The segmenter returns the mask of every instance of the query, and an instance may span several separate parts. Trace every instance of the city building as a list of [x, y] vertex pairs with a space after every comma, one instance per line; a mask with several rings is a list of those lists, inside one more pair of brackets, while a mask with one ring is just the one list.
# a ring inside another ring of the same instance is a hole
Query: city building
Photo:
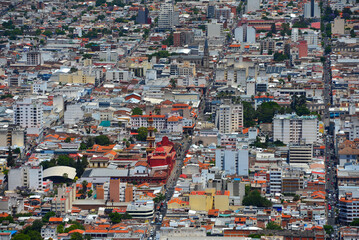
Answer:
[[223, 24], [219, 23], [214, 20], [210, 23], [207, 23], [206, 26], [206, 30], [207, 36], [209, 39], [214, 38], [218, 38], [223, 37]]
[[273, 195], [282, 193], [282, 169], [280, 168], [271, 168], [269, 172], [269, 193]]
[[42, 166], [38, 167], [26, 166], [22, 166], [17, 168], [12, 168], [9, 170], [8, 181], [8, 189], [12, 191], [12, 190], [16, 190], [17, 187], [27, 187], [28, 189], [35, 190], [42, 190], [43, 188], [43, 171]]
[[248, 176], [248, 150], [230, 150], [216, 149], [215, 159], [216, 167], [224, 171], [226, 175]]
[[345, 19], [343, 19], [338, 16], [338, 17], [335, 18], [332, 24], [332, 34], [337, 34], [341, 35], [345, 33]]
[[42, 64], [42, 62], [41, 53], [38, 51], [31, 51], [26, 54], [26, 64], [30, 66], [37, 66]]
[[303, 143], [308, 144], [312, 144], [318, 142], [319, 138], [319, 126], [317, 116], [298, 116], [295, 114], [287, 114], [285, 115], [275, 115], [273, 119], [273, 137], [274, 141], [279, 140], [286, 144], [292, 143], [293, 144], [299, 144]]
[[345, 197], [341, 197], [339, 200], [338, 209], [339, 207], [339, 221], [344, 224], [350, 224], [351, 222], [359, 217], [359, 209], [355, 206], [359, 205], [359, 199], [357, 198], [353, 198], [353, 196], [351, 192], [347, 192], [345, 195]]
[[308, 56], [308, 46], [307, 41], [303, 40], [304, 41], [299, 41], [298, 47], [299, 57], [299, 58], [303, 58]]
[[222, 104], [217, 108], [215, 123], [220, 133], [232, 133], [241, 131], [243, 127], [243, 108], [242, 104], [238, 104], [226, 105]]
[[247, 0], [246, 8], [246, 12], [248, 13], [250, 12], [254, 12], [260, 9], [261, 0]]
[[235, 38], [238, 41], [242, 43], [255, 43], [256, 41], [256, 31], [254, 27], [251, 27], [246, 24], [236, 28], [234, 32]]
[[290, 145], [289, 148], [289, 163], [309, 163], [312, 161], [313, 157], [313, 145]]
[[320, 18], [320, 11], [319, 4], [314, 0], [310, 0], [310, 2], [304, 4], [304, 18]]
[[141, 24], [150, 24], [151, 22], [150, 18], [149, 17], [149, 12], [147, 7], [143, 8], [140, 8], [138, 12], [138, 14], [136, 18], [136, 23]]
[[84, 114], [83, 108], [81, 104], [70, 104], [72, 105], [67, 105], [66, 110], [64, 113], [64, 124], [69, 125], [74, 125], [76, 124], [83, 118]]
[[13, 105], [14, 115], [14, 124], [16, 124], [20, 126], [26, 130], [28, 134], [38, 134], [42, 131], [43, 125], [43, 108], [41, 103], [36, 101], [35, 99], [28, 98], [24, 98], [23, 101], [18, 101]]
[[178, 25], [179, 21], [179, 14], [176, 10], [175, 12], [174, 6], [172, 1], [165, 1], [167, 2], [161, 4], [160, 8], [160, 12], [158, 22], [158, 28], [161, 30], [171, 30], [174, 26]]
[[85, 75], [82, 71], [78, 71], [73, 73], [67, 74], [60, 74], [59, 77], [59, 82], [64, 83], [85, 84], [95, 84], [95, 76], [93, 76]]
[[16, 147], [20, 147], [20, 148], [25, 146], [26, 138], [26, 133], [25, 129], [21, 128], [20, 126], [12, 125], [5, 125], [0, 128], [0, 147], [6, 148], [9, 146]]

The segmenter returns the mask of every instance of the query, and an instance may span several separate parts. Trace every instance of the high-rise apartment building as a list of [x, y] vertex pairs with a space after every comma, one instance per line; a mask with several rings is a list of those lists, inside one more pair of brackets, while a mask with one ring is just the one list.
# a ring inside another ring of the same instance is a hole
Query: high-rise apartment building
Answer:
[[158, 28], [161, 30], [169, 30], [173, 28], [174, 26], [178, 25], [179, 21], [179, 14], [176, 10], [175, 12], [174, 6], [172, 1], [168, 1], [166, 2], [161, 4], [161, 7], [158, 22]]
[[141, 24], [149, 24], [150, 22], [149, 16], [149, 12], [148, 8], [140, 8], [138, 12], [138, 14], [136, 18], [136, 23]]
[[229, 175], [248, 176], [248, 150], [231, 150], [217, 149], [216, 152], [216, 166], [220, 169], [225, 171], [225, 174]]
[[207, 37], [210, 38], [216, 38], [223, 37], [223, 24], [219, 23], [215, 20], [210, 23], [207, 23], [206, 26]]
[[313, 145], [293, 145], [289, 146], [289, 162], [292, 163], [308, 163], [312, 161], [313, 157]]
[[314, 1], [316, 0], [311, 0], [310, 2], [305, 4], [304, 7], [304, 18], [320, 18], [320, 9], [318, 3]]
[[17, 124], [26, 129], [28, 134], [38, 134], [41, 132], [43, 125], [43, 109], [41, 103], [37, 102], [35, 99], [28, 98], [26, 98], [21, 101], [17, 102], [13, 105], [14, 115], [14, 124]]
[[26, 61], [27, 65], [34, 66], [41, 65], [41, 53], [38, 51], [31, 51], [27, 53], [26, 58], [27, 56]]
[[303, 143], [308, 144], [312, 144], [318, 141], [319, 137], [319, 126], [317, 116], [298, 116], [295, 114], [286, 114], [284, 115], [276, 115], [273, 119], [273, 137], [274, 141], [279, 140], [286, 144], [292, 143], [293, 144], [299, 144]]
[[298, 46], [299, 58], [303, 58], [308, 56], [308, 46], [307, 41], [303, 40], [301, 42], [300, 40]]
[[247, 0], [246, 10], [247, 14], [249, 12], [254, 12], [260, 9], [260, 6], [261, 0]]
[[22, 166], [22, 167], [10, 169], [8, 179], [9, 184], [8, 185], [8, 189], [10, 190], [14, 190], [18, 187], [26, 187], [32, 190], [42, 190], [43, 186], [43, 171], [42, 166], [38, 167], [26, 166]]
[[214, 18], [215, 16], [215, 12], [216, 6], [212, 4], [209, 4], [207, 8], [207, 18]]
[[243, 108], [242, 104], [236, 104], [226, 105], [222, 104], [224, 105], [220, 105], [217, 111], [216, 116], [216, 125], [220, 133], [229, 133], [238, 132], [242, 129], [243, 125]]
[[235, 29], [235, 39], [240, 42], [253, 43], [257, 42], [256, 41], [256, 31], [254, 27], [247, 26], [246, 24], [244, 25], [239, 27]]
[[269, 189], [270, 193], [274, 195], [275, 194], [277, 193], [280, 194], [282, 190], [282, 169], [280, 168], [271, 168], [269, 172]]

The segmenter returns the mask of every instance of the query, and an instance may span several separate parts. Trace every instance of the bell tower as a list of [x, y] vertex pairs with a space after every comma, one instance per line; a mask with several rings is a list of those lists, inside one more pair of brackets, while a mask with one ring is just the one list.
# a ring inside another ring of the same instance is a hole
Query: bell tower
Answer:
[[155, 137], [153, 123], [153, 118], [152, 113], [151, 111], [147, 120], [148, 124], [147, 131], [148, 129], [148, 132], [146, 140], [148, 144], [146, 151], [147, 155], [152, 152], [154, 151], [155, 147]]

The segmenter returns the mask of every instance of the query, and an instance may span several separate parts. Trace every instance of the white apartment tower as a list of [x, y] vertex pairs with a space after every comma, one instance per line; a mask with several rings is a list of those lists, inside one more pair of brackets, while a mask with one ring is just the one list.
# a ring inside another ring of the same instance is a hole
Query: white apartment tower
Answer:
[[255, 43], [256, 41], [256, 31], [254, 27], [247, 26], [246, 24], [235, 29], [235, 39], [240, 42], [243, 43]]
[[247, 0], [246, 10], [247, 14], [249, 12], [254, 12], [260, 9], [260, 6], [261, 0]]
[[43, 123], [43, 109], [41, 103], [37, 102], [35, 99], [28, 98], [24, 98], [22, 102], [17, 102], [13, 105], [14, 115], [14, 124], [20, 125], [21, 127], [26, 129], [28, 134], [38, 134], [42, 131]]
[[291, 33], [291, 41], [293, 42], [297, 42], [299, 38], [299, 29], [297, 28], [292, 28]]
[[282, 189], [282, 169], [278, 168], [271, 168], [269, 172], [270, 182], [270, 192], [273, 196], [274, 195], [277, 193], [281, 193]]
[[166, 2], [161, 4], [160, 12], [158, 22], [158, 27], [160, 30], [164, 30], [171, 29], [179, 23], [179, 14], [178, 12], [174, 10], [174, 6], [172, 1], [166, 1]]
[[222, 104], [218, 109], [217, 111], [216, 118], [216, 125], [220, 133], [230, 133], [237, 132], [241, 130], [243, 126], [243, 108], [242, 104], [236, 104], [226, 105]]
[[207, 23], [206, 26], [207, 37], [210, 39], [213, 38], [219, 38], [224, 36], [223, 31], [223, 24], [219, 23], [215, 20], [211, 20], [213, 21], [211, 23]]
[[279, 140], [286, 144], [313, 144], [319, 140], [319, 126], [317, 116], [298, 116], [295, 114], [287, 114], [285, 115], [276, 115], [273, 120], [273, 135], [274, 141]]
[[43, 171], [42, 166], [38, 167], [26, 166], [22, 166], [22, 167], [10, 169], [8, 178], [9, 182], [8, 188], [10, 191], [14, 190], [18, 187], [26, 187], [32, 190], [42, 190], [43, 186]]
[[248, 150], [231, 150], [217, 149], [216, 152], [216, 165], [219, 169], [224, 170], [226, 175], [248, 176], [248, 171], [249, 167], [248, 162]]
[[26, 61], [27, 65], [34, 66], [41, 65], [41, 53], [38, 51], [31, 51], [27, 53], [26, 57]]
[[311, 1], [305, 4], [304, 7], [304, 18], [320, 18], [320, 9], [318, 3], [314, 1], [316, 0], [311, 0]]

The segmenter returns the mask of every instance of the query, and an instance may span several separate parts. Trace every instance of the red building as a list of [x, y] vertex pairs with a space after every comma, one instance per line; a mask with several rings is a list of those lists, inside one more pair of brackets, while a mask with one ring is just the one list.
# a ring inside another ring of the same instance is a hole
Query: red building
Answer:
[[175, 47], [177, 47], [181, 46], [181, 32], [174, 32], [173, 35], [173, 44], [174, 42], [173, 46]]
[[308, 55], [308, 48], [307, 41], [303, 40], [304, 41], [299, 41], [298, 49], [299, 53], [299, 59], [305, 57], [309, 56]]
[[161, 142], [157, 142], [155, 150], [147, 155], [147, 161], [150, 167], [166, 166], [167, 164], [168, 168], [168, 173], [170, 174], [175, 163], [176, 157], [176, 152], [174, 148], [174, 143], [169, 141], [168, 137], [163, 137]]

